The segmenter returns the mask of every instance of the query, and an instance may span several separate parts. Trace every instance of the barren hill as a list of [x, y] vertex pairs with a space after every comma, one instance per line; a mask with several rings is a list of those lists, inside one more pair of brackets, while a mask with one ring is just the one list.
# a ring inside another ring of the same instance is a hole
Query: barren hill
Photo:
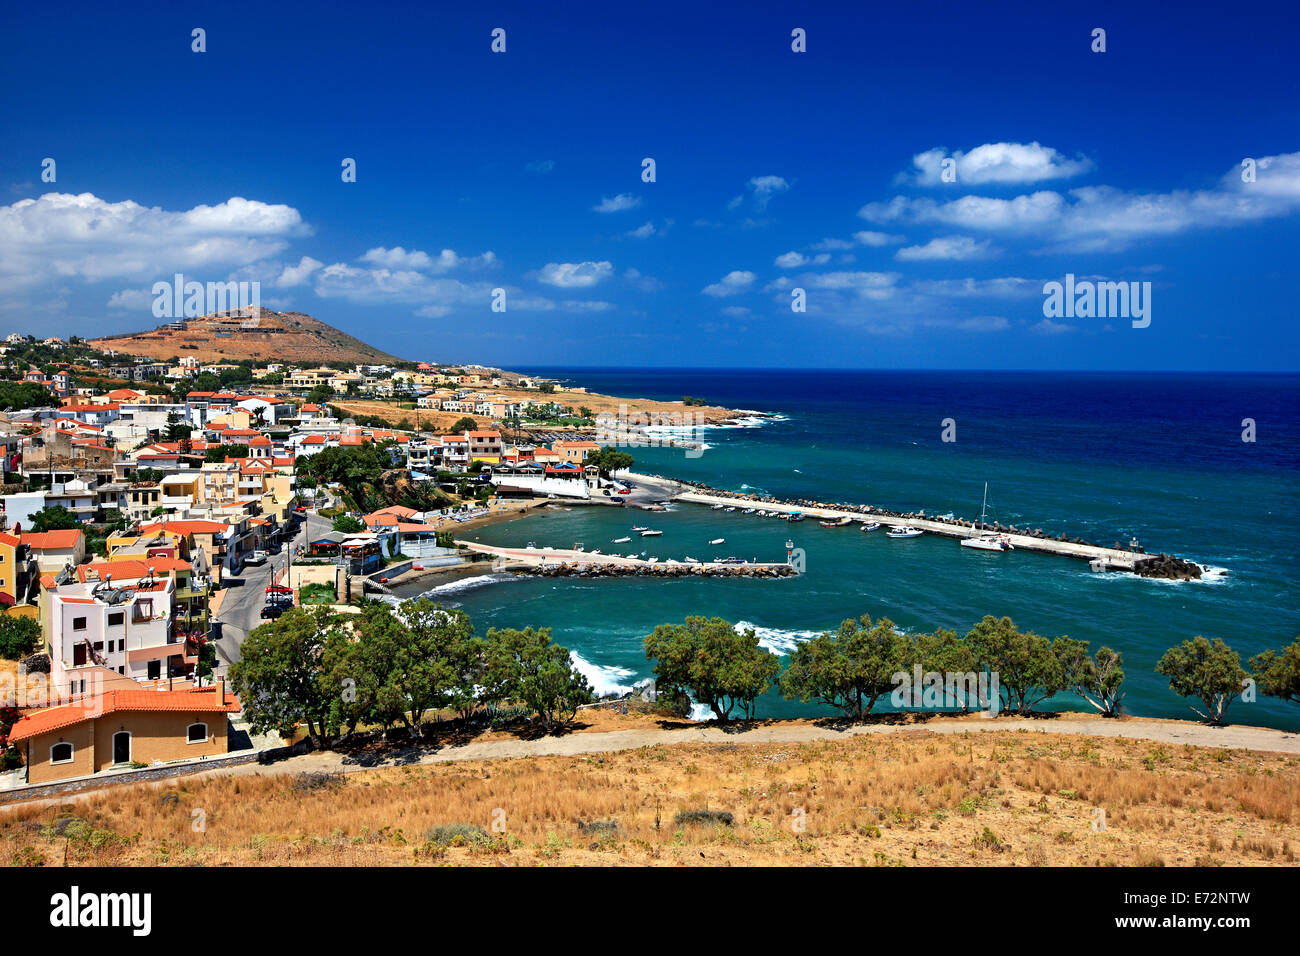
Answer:
[[296, 312], [278, 313], [261, 308], [214, 314], [170, 323], [153, 330], [105, 337], [91, 341], [94, 347], [162, 360], [189, 355], [206, 362], [241, 359], [303, 363], [345, 362], [350, 363], [383, 363], [395, 361], [395, 357], [379, 350], [311, 316]]

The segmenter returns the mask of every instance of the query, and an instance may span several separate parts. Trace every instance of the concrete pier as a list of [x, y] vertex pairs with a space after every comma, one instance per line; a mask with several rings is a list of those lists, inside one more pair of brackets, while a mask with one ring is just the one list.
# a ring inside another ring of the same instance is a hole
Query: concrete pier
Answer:
[[[889, 515], [784, 504], [690, 491], [675, 494], [674, 500], [706, 505], [723, 504], [729, 506], [743, 505], [764, 510], [788, 513], [800, 512], [808, 519], [827, 520], [849, 517], [856, 523], [837, 529], [827, 529], [828, 533], [856, 533], [860, 524], [870, 521], [879, 522], [884, 527], [911, 526], [932, 534], [959, 539], [971, 535], [973, 529], [967, 524], [918, 518], [907, 518]], [[1107, 570], [1134, 571], [1134, 563], [1152, 556], [1135, 552], [1000, 531], [1007, 536], [1014, 549], [1059, 555], [1090, 561], [1103, 559]]]

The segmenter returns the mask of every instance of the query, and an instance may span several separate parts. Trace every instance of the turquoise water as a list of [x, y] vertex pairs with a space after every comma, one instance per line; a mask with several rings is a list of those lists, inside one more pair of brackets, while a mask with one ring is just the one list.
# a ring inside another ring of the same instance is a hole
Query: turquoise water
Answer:
[[[986, 479], [992, 519], [1107, 544], [1137, 536], [1151, 554], [1164, 551], [1230, 570], [1223, 583], [1174, 583], [1092, 572], [1080, 561], [1023, 552], [976, 553], [947, 538], [892, 540], [854, 528], [829, 529], [675, 503], [665, 514], [592, 507], [552, 510], [475, 532], [484, 543], [569, 546], [670, 557], [784, 559], [787, 539], [806, 552], [806, 573], [782, 580], [543, 579], [498, 575], [446, 585], [431, 596], [464, 607], [481, 631], [491, 626], [547, 626], [576, 653], [596, 688], [607, 691], [651, 675], [641, 642], [654, 626], [693, 614], [717, 615], [755, 627], [765, 645], [778, 653], [850, 616], [887, 617], [913, 632], [944, 626], [964, 634], [984, 613], [1009, 614], [1021, 628], [1108, 644], [1124, 653], [1130, 713], [1168, 717], [1192, 716], [1152, 668], [1167, 647], [1196, 634], [1223, 638], [1244, 658], [1300, 635], [1295, 584], [1298, 560], [1292, 521], [1297, 505], [1299, 379], [1293, 376], [1064, 376], [1033, 373], [953, 373], [550, 370], [596, 390], [660, 398], [699, 395], [728, 406], [780, 413], [784, 419], [758, 428], [709, 430], [707, 452], [693, 460], [675, 448], [633, 448], [638, 470], [734, 489], [976, 517]], [[1234, 703], [1230, 714], [1237, 722], [1300, 729], [1300, 708], [1279, 702]], [[760, 716], [810, 714], [817, 709], [771, 695], [760, 703]], [[1255, 417], [1260, 441], [1241, 442], [1241, 418]], [[941, 420], [957, 421], [957, 443], [941, 442]], [[642, 539], [629, 531], [633, 524], [662, 529], [663, 538]], [[631, 534], [633, 542], [614, 546], [612, 539]]]

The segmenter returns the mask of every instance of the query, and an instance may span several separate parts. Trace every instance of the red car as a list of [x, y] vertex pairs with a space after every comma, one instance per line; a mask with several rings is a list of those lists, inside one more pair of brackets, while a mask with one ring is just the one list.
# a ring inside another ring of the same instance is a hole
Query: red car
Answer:
[[292, 589], [285, 586], [275, 584], [267, 586], [265, 594], [292, 594]]

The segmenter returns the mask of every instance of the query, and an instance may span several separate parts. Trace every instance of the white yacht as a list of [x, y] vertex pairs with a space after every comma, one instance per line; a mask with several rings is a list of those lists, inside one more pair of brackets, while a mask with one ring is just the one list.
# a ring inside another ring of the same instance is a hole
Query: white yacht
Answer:
[[[961, 546], [975, 549], [993, 551], [1001, 551], [1013, 549], [1009, 537], [1005, 534], [988, 531], [980, 531], [960, 540]], [[984, 525], [987, 507], [987, 481], [984, 490], [984, 498], [979, 523], [979, 527]]]
[[908, 525], [892, 527], [887, 533], [887, 537], [894, 538], [912, 538], [920, 536], [924, 533], [923, 530]]

